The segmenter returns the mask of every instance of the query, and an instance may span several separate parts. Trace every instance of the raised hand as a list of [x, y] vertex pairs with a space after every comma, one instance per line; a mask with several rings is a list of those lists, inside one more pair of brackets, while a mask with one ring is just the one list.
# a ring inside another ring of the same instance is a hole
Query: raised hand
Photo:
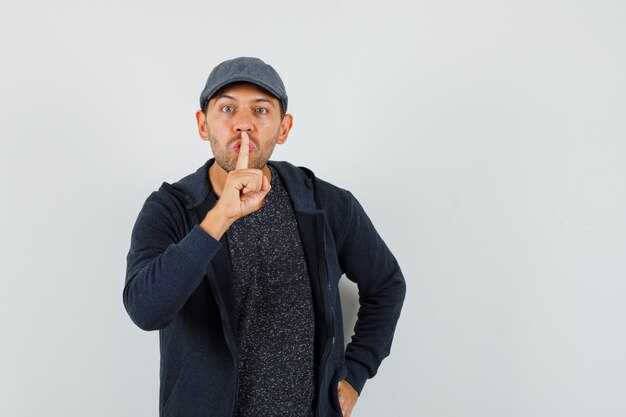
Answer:
[[242, 132], [238, 157], [235, 169], [228, 173], [218, 202], [213, 209], [209, 211], [201, 224], [202, 228], [218, 240], [233, 222], [261, 208], [266, 196], [270, 190], [270, 183], [261, 170], [248, 168], [250, 145], [250, 141], [247, 132]]
[[238, 158], [235, 169], [228, 174], [219, 202], [222, 206], [224, 214], [232, 222], [248, 214], [261, 208], [265, 198], [270, 189], [270, 185], [269, 180], [265, 177], [260, 169], [252, 169], [248, 168], [249, 154], [249, 137], [247, 132], [242, 132], [242, 136]]

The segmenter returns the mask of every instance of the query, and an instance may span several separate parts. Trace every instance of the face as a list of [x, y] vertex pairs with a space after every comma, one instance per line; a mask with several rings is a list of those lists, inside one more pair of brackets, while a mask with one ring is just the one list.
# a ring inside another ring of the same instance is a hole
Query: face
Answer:
[[238, 157], [242, 131], [247, 132], [250, 138], [249, 153], [249, 168], [262, 169], [270, 158], [276, 144], [281, 144], [285, 143], [292, 124], [292, 116], [287, 114], [282, 118], [280, 104], [278, 99], [258, 86], [248, 83], [239, 83], [226, 86], [215, 94], [209, 101], [206, 114], [199, 110], [196, 114], [201, 139], [209, 141], [217, 164], [226, 172], [234, 171]]

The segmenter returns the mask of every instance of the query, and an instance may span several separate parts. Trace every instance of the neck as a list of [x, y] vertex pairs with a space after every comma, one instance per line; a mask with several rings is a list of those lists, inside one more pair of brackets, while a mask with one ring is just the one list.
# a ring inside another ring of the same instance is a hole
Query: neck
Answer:
[[[222, 194], [224, 187], [228, 174], [217, 162], [214, 162], [209, 169], [209, 172], [208, 172], [210, 184], [213, 191], [218, 197]], [[271, 182], [271, 172], [266, 164], [261, 170], [264, 176]]]

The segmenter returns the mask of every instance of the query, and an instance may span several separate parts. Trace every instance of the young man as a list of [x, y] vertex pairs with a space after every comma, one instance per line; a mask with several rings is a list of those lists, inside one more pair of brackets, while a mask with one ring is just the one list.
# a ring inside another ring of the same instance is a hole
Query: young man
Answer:
[[[125, 307], [132, 320], [143, 330], [159, 330], [161, 359], [160, 378], [160, 415], [170, 417], [320, 417], [349, 416], [367, 379], [374, 376], [382, 360], [388, 355], [405, 293], [405, 281], [398, 264], [351, 193], [319, 179], [308, 169], [269, 160], [275, 145], [286, 143], [293, 119], [287, 112], [287, 95], [281, 79], [272, 67], [257, 58], [240, 57], [220, 63], [209, 75], [196, 115], [200, 137], [210, 143], [214, 156], [194, 173], [172, 184], [165, 183], [148, 197], [133, 227], [123, 298]], [[342, 321], [338, 282], [343, 274], [358, 284], [360, 308], [351, 343], [344, 349]]]

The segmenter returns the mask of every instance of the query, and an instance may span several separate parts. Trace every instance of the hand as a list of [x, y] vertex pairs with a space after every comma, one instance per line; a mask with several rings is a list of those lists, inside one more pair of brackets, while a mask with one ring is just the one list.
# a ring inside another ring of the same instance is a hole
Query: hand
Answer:
[[341, 380], [338, 385], [338, 397], [343, 417], [350, 417], [353, 408], [358, 398], [359, 394], [346, 380]]
[[249, 153], [249, 137], [247, 132], [242, 132], [239, 153], [235, 169], [228, 173], [221, 195], [215, 207], [208, 212], [201, 224], [202, 228], [218, 240], [233, 222], [261, 208], [266, 196], [270, 190], [270, 182], [260, 169], [248, 169]]
[[226, 179], [222, 193], [218, 202], [219, 208], [228, 221], [233, 222], [242, 217], [261, 208], [265, 198], [270, 189], [270, 185], [269, 180], [265, 177], [260, 169], [248, 169], [249, 153], [249, 137], [247, 132], [242, 132], [239, 153], [235, 169], [229, 173]]

